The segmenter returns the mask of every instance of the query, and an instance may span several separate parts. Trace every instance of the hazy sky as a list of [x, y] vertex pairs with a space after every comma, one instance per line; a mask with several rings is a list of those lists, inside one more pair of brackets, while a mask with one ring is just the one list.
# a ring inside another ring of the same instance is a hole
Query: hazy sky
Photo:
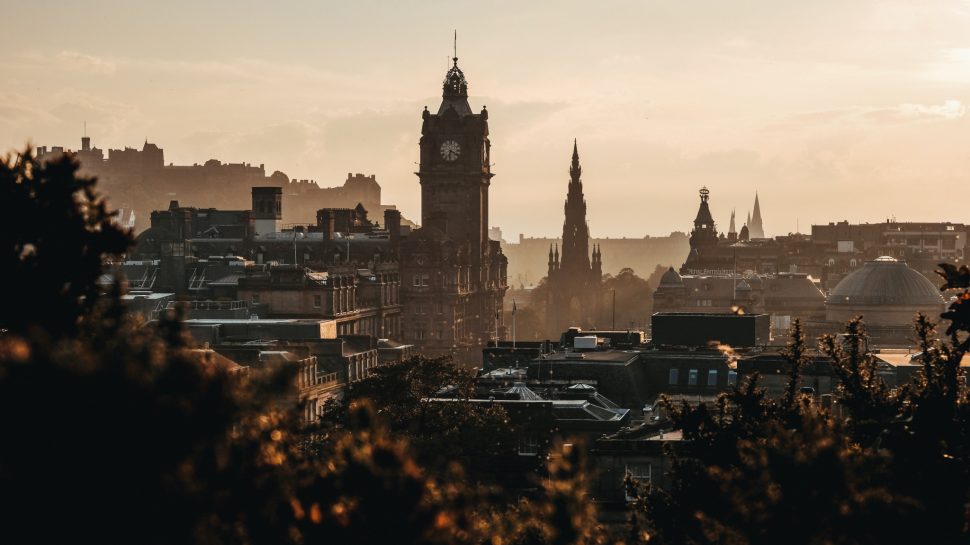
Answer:
[[592, 236], [640, 236], [688, 229], [696, 211], [698, 187], [708, 185], [715, 219], [725, 231], [732, 206], [743, 219], [759, 191], [767, 234], [783, 234], [814, 222], [948, 219], [969, 222], [970, 216], [930, 190], [947, 186], [965, 191], [970, 175], [970, 1], [592, 1], [392, 1], [212, 2], [164, 1], [8, 2], [0, 9], [6, 23], [0, 37], [0, 149], [36, 144], [78, 147], [84, 119], [94, 143], [103, 148], [140, 146], [146, 137], [165, 148], [166, 162], [190, 164], [211, 159], [259, 164], [325, 185], [341, 185], [348, 171], [376, 174], [387, 203], [396, 203], [408, 217], [419, 218], [419, 186], [415, 175], [422, 106], [437, 107], [454, 29], [458, 29], [458, 53], [475, 110], [488, 105], [495, 176], [491, 192], [491, 223], [502, 227], [507, 238], [560, 234], [572, 139], [578, 137]]

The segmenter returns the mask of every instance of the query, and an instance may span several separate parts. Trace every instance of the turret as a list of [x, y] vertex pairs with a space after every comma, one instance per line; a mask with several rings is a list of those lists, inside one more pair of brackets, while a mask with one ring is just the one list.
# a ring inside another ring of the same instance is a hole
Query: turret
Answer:
[[254, 234], [261, 235], [280, 232], [282, 221], [282, 187], [252, 187], [252, 216], [254, 220]]
[[602, 257], [601, 250], [599, 245], [595, 245], [593, 250], [592, 271], [592, 276], [594, 281], [598, 281], [602, 276]]
[[699, 192], [700, 200], [700, 205], [694, 221], [694, 228], [691, 233], [690, 240], [691, 249], [704, 246], [713, 246], [717, 244], [717, 234], [714, 221], [709, 208], [708, 201], [710, 192], [706, 187], [702, 187]]

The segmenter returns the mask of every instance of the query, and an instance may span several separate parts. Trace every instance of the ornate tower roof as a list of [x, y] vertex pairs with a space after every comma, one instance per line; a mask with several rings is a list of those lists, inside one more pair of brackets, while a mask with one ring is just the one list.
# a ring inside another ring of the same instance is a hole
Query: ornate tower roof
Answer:
[[731, 234], [735, 234], [737, 233], [736, 229], [735, 218], [735, 210], [732, 210], [730, 218], [729, 230], [728, 233]]
[[700, 199], [700, 203], [698, 211], [694, 221], [694, 228], [691, 233], [690, 240], [690, 244], [691, 248], [696, 248], [702, 246], [712, 246], [717, 244], [717, 234], [714, 221], [708, 205], [710, 191], [706, 187], [702, 187], [699, 192]]
[[713, 229], [714, 225], [714, 221], [708, 205], [709, 191], [706, 187], [702, 187], [699, 193], [701, 201], [698, 212], [694, 221], [695, 229], [700, 228], [705, 228], [709, 227]]
[[443, 82], [443, 99], [438, 111], [438, 115], [441, 115], [450, 108], [454, 108], [460, 116], [471, 115], [472, 111], [468, 103], [468, 84], [463, 72], [457, 65], [458, 57], [452, 57], [453, 65], [447, 72]]

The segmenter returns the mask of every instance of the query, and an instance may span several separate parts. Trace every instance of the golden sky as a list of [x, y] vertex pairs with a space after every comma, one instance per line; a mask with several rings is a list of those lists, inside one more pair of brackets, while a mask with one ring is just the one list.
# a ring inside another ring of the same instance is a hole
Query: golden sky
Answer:
[[970, 1], [872, 1], [512, 1], [431, 1], [416, 2], [228, 1], [135, 1], [12, 3], [1, 8], [7, 22], [0, 36], [0, 148], [8, 150], [25, 144], [78, 146], [84, 120], [95, 145], [106, 149], [141, 145], [146, 137], [165, 149], [167, 163], [200, 164], [208, 159], [259, 164], [325, 185], [341, 185], [348, 171], [376, 174], [388, 203], [396, 203], [408, 217], [419, 218], [416, 165], [422, 106], [437, 107], [453, 32], [457, 27], [459, 64], [468, 76], [471, 107], [488, 106], [495, 176], [491, 192], [491, 224], [503, 227], [506, 239], [559, 234], [573, 137], [579, 140], [591, 235], [637, 237], [689, 230], [701, 184], [709, 187], [714, 218], [725, 231], [732, 207], [744, 218], [758, 190], [767, 234], [775, 235], [827, 221], [942, 220], [970, 222], [942, 191], [965, 189], [970, 178]]

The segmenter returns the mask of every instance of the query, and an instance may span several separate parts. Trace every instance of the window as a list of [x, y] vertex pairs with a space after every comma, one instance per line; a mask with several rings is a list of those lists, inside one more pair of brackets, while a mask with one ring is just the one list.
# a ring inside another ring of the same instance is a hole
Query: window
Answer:
[[714, 369], [708, 370], [707, 385], [710, 386], [716, 386], [718, 378], [718, 371]]
[[308, 422], [313, 422], [318, 418], [317, 399], [307, 401], [306, 407], [305, 420]]
[[[637, 463], [633, 464], [626, 464], [626, 473], [630, 475], [631, 480], [637, 483], [649, 483], [652, 478], [652, 465], [649, 463]], [[626, 501], [634, 501], [636, 498], [630, 495], [632, 491], [627, 489], [626, 494]]]
[[526, 456], [536, 456], [538, 453], [538, 440], [536, 436], [529, 435], [529, 436], [520, 437], [518, 449], [518, 454]]
[[253, 293], [252, 296], [252, 302], [257, 303], [261, 302], [260, 301], [260, 294], [256, 293]]
[[652, 465], [649, 463], [626, 464], [626, 472], [629, 473], [632, 478], [640, 482], [648, 482], [652, 477]]
[[679, 369], [675, 368], [671, 368], [669, 371], [669, 385], [677, 385], [679, 382]]
[[430, 278], [429, 274], [425, 273], [421, 273], [413, 275], [413, 287], [426, 287], [430, 285]]
[[313, 298], [313, 304], [314, 308], [320, 308], [322, 305], [322, 296], [320, 295], [314, 295]]
[[728, 375], [728, 384], [729, 386], [733, 386], [737, 384], [737, 371], [733, 370], [729, 370]]
[[690, 369], [689, 372], [689, 377], [688, 384], [692, 386], [696, 386], [698, 381], [698, 370], [696, 369]]

